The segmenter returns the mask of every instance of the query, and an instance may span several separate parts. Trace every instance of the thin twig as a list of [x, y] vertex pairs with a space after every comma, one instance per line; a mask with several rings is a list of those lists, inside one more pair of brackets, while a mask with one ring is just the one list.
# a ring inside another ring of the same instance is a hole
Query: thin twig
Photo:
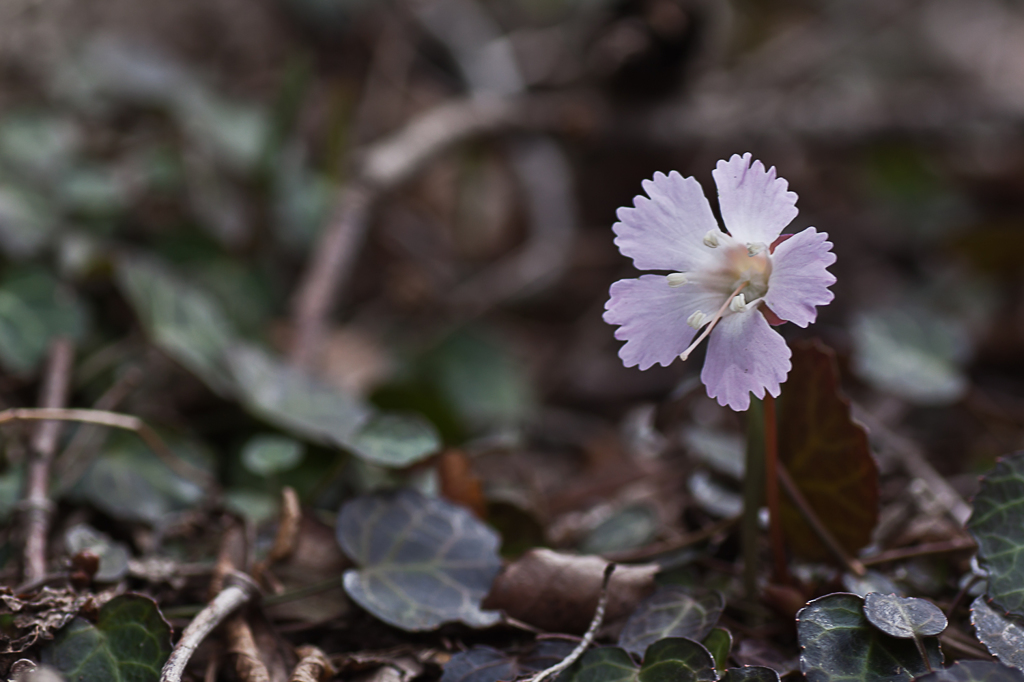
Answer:
[[180, 682], [187, 664], [196, 649], [209, 633], [239, 608], [253, 599], [258, 593], [258, 588], [252, 580], [243, 574], [235, 572], [229, 575], [225, 581], [226, 585], [220, 592], [191, 622], [186, 628], [162, 670], [160, 682]]
[[0, 412], [0, 425], [16, 421], [69, 421], [99, 425], [131, 431], [137, 434], [157, 456], [173, 471], [179, 475], [195, 482], [205, 489], [211, 489], [216, 485], [211, 476], [201, 469], [182, 459], [166, 444], [154, 430], [138, 417], [101, 410], [85, 409], [29, 408], [11, 408]]
[[602, 557], [608, 560], [622, 563], [646, 560], [685, 548], [713, 537], [730, 529], [738, 523], [742, 517], [738, 516], [729, 517], [710, 524], [694, 532], [686, 534], [680, 537], [655, 543], [634, 549], [611, 552], [601, 554]]
[[[44, 421], [35, 431], [32, 441], [32, 456], [28, 467], [26, 493], [23, 503], [25, 530], [23, 576], [25, 581], [31, 583], [43, 579], [46, 574], [46, 546], [53, 506], [49, 493], [51, 465], [58, 445], [61, 424], [57, 421]], [[66, 404], [74, 358], [74, 347], [70, 340], [58, 337], [51, 345], [40, 402], [43, 408], [59, 408]]]
[[600, 594], [593, 618], [588, 628], [577, 647], [564, 659], [550, 668], [543, 670], [528, 678], [528, 682], [541, 682], [550, 677], [556, 677], [575, 663], [586, 651], [590, 646], [603, 622], [608, 599], [608, 588], [610, 579], [616, 567], [615, 563], [609, 563], [605, 569]]
[[293, 488], [286, 486], [281, 490], [281, 507], [280, 520], [273, 544], [265, 559], [255, 564], [252, 571], [252, 577], [259, 583], [264, 572], [273, 564], [286, 558], [293, 552], [298, 540], [298, 533], [302, 518], [302, 514], [298, 496]]
[[238, 679], [244, 682], [270, 682], [270, 673], [260, 656], [258, 648], [251, 628], [243, 614], [237, 614], [228, 619], [225, 627], [229, 653], [235, 655], [235, 668]]
[[784, 465], [779, 461], [778, 466], [778, 478], [786, 492], [797, 508], [801, 515], [819, 538], [848, 571], [858, 576], [863, 576], [867, 573], [864, 565], [857, 559], [850, 556], [823, 523], [790, 476]]
[[975, 550], [978, 546], [972, 538], [953, 538], [955, 539], [920, 544], [915, 546], [899, 548], [880, 552], [861, 559], [861, 563], [865, 566], [870, 566], [895, 561], [923, 556], [970, 550]]

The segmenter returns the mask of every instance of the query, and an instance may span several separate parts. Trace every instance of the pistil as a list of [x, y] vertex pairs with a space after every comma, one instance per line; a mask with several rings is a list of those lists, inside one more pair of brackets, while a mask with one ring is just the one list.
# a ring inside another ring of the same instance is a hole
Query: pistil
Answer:
[[710, 320], [710, 321], [701, 333], [679, 357], [683, 361], [687, 360], [689, 356], [692, 352], [711, 332], [733, 301], [749, 283], [745, 281], [738, 285]]

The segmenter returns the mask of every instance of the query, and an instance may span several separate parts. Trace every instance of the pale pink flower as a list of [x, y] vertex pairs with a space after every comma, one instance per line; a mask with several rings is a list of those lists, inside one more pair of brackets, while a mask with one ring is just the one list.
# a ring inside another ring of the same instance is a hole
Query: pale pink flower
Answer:
[[667, 175], [658, 173], [642, 186], [649, 197], [636, 196], [633, 208], [619, 208], [614, 229], [619, 250], [632, 259], [637, 269], [668, 271], [668, 275], [646, 275], [613, 283], [604, 315], [605, 322], [619, 326], [614, 336], [626, 342], [618, 353], [626, 365], [647, 369], [656, 363], [667, 366], [678, 356], [684, 360], [703, 339], [710, 336], [701, 378], [709, 396], [739, 412], [748, 409], [751, 396], [777, 395], [791, 367], [791, 352], [781, 335], [772, 329], [766, 316], [805, 327], [816, 319], [816, 306], [828, 304], [834, 297], [828, 288], [836, 278], [825, 269], [836, 261], [826, 234], [810, 227], [794, 235], [780, 237], [782, 230], [797, 216], [796, 194], [787, 190], [788, 182], [747, 154], [720, 161], [712, 174], [718, 188], [720, 209], [727, 233], [720, 229], [698, 182], [674, 171]]

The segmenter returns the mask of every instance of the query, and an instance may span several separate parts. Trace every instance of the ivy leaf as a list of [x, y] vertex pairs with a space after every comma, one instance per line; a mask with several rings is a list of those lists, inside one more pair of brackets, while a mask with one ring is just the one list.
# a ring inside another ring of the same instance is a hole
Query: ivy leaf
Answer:
[[152, 260], [133, 256], [119, 259], [116, 264], [117, 280], [122, 291], [131, 304], [150, 340], [162, 350], [205, 383], [212, 391], [227, 398], [233, 391], [234, 381], [225, 359], [236, 338], [236, 332], [218, 301], [207, 293], [172, 274], [168, 269]]
[[641, 655], [659, 639], [683, 637], [699, 641], [706, 637], [718, 620], [725, 606], [724, 598], [719, 592], [700, 590], [696, 591], [675, 585], [662, 587], [639, 604], [621, 631], [617, 644], [630, 653]]
[[[834, 351], [816, 341], [794, 343], [791, 371], [781, 398], [778, 428], [779, 456], [795, 483], [819, 518], [841, 545], [852, 555], [869, 543], [878, 515], [878, 470], [870, 451], [865, 429], [851, 419], [849, 401], [839, 393], [839, 378]], [[811, 560], [832, 562], [835, 558], [809, 526], [788, 496], [783, 494], [781, 498], [781, 520], [787, 544], [794, 553]]]
[[404, 468], [423, 460], [441, 449], [441, 440], [437, 430], [431, 422], [416, 414], [385, 414], [375, 415], [355, 434], [350, 443], [349, 448], [364, 460], [384, 466], [395, 468]]
[[780, 678], [778, 672], [771, 668], [763, 666], [745, 666], [738, 668], [728, 669], [718, 682], [779, 682]]
[[526, 654], [519, 656], [510, 655], [487, 646], [475, 646], [466, 651], [455, 654], [444, 667], [441, 682], [499, 682], [503, 680], [514, 680], [526, 674], [537, 672], [549, 668], [563, 660], [572, 652], [576, 644], [568, 640], [551, 639], [540, 641]]
[[57, 336], [67, 336], [76, 340], [81, 339], [89, 325], [86, 310], [74, 291], [62, 285], [42, 268], [16, 272], [4, 278], [0, 291], [0, 364], [9, 371], [16, 373], [30, 373], [40, 362], [45, 355], [51, 339]]
[[713, 627], [702, 642], [703, 646], [711, 653], [715, 661], [716, 670], [721, 673], [725, 670], [732, 647], [733, 641], [732, 635], [728, 630], [718, 627]]
[[1024, 682], [1024, 674], [1020, 671], [992, 661], [972, 661], [960, 661], [948, 668], [941, 670], [916, 678], [915, 682]]
[[365, 609], [386, 623], [410, 631], [431, 630], [444, 623], [458, 621], [474, 627], [487, 627], [497, 622], [499, 613], [482, 610], [480, 605], [501, 565], [497, 551], [500, 543], [496, 533], [478, 520], [466, 509], [436, 498], [429, 498], [413, 490], [363, 496], [348, 502], [340, 511], [337, 526], [337, 538], [343, 550], [360, 568], [345, 572], [343, 582], [348, 595]]
[[369, 409], [351, 396], [319, 381], [298, 368], [289, 366], [258, 348], [245, 344], [237, 344], [228, 355], [228, 362], [242, 402], [250, 412], [277, 426], [317, 442], [345, 447], [369, 417]]
[[[907, 682], [929, 670], [913, 641], [892, 637], [871, 626], [863, 612], [863, 600], [854, 594], [834, 593], [812, 601], [797, 613], [798, 638], [801, 649], [801, 668], [809, 682]], [[937, 638], [930, 637], [922, 639], [933, 669], [942, 665], [942, 657]]]
[[917, 598], [905, 598], [892, 594], [868, 593], [865, 598], [864, 612], [870, 623], [887, 634], [898, 638], [911, 639], [918, 636], [936, 636], [946, 629], [948, 622], [942, 611], [929, 601]]
[[53, 641], [42, 650], [42, 662], [59, 670], [66, 678], [82, 682], [158, 682], [161, 670], [171, 651], [171, 627], [163, 618], [155, 602], [139, 595], [126, 594], [116, 597], [101, 607], [95, 624], [81, 618], [76, 618], [59, 632]]
[[589, 650], [567, 672], [569, 682], [637, 682], [639, 669], [630, 656], [625, 650], [618, 647], [602, 647]]
[[1014, 615], [1000, 613], [987, 602], [984, 596], [978, 596], [971, 605], [971, 622], [975, 629], [978, 638], [986, 647], [993, 654], [1003, 663], [1024, 670], [1024, 621]]
[[648, 647], [644, 655], [644, 660], [638, 675], [638, 682], [714, 682], [717, 678], [714, 659], [707, 649], [695, 641], [683, 638], [673, 637], [659, 640]]
[[981, 486], [973, 501], [973, 511], [966, 526], [977, 542], [979, 563], [989, 571], [988, 595], [998, 606], [1019, 616], [1024, 616], [1024, 525], [1020, 521], [1024, 512], [1024, 452], [1001, 459], [992, 470], [981, 479]]
[[260, 476], [267, 477], [293, 468], [300, 463], [305, 453], [303, 444], [291, 438], [272, 434], [259, 434], [249, 439], [243, 447], [241, 454], [241, 461], [247, 470]]

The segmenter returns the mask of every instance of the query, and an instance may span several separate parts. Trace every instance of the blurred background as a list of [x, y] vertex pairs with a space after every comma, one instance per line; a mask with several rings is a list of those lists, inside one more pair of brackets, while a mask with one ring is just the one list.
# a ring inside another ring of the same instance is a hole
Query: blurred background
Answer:
[[[906, 486], [887, 450], [923, 452], [963, 495], [996, 457], [1022, 447], [1024, 409], [1024, 6], [1012, 0], [377, 0], [2, 0], [0, 9], [0, 404], [34, 406], [47, 346], [58, 335], [76, 342], [73, 404], [135, 413], [157, 427], [186, 459], [218, 475], [230, 509], [257, 523], [275, 516], [280, 485], [293, 484], [305, 504], [333, 511], [346, 495], [406, 481], [460, 499], [503, 530], [508, 554], [539, 543], [613, 555], [674, 537], [737, 513], [743, 420], [707, 398], [698, 379], [702, 358], [644, 372], [622, 367], [612, 329], [600, 319], [610, 283], [636, 273], [612, 243], [616, 207], [629, 205], [655, 171], [694, 175], [712, 196], [714, 162], [747, 151], [777, 169], [800, 197], [793, 232], [813, 224], [835, 243], [836, 299], [809, 329], [781, 328], [788, 339], [818, 336], [837, 351], [845, 391], [878, 440], [886, 505]], [[130, 437], [77, 429], [55, 462], [59, 493], [73, 520], [109, 529], [126, 520], [166, 530], [203, 496], [196, 483], [169, 475]], [[902, 543], [949, 537], [949, 521], [934, 513], [924, 523], [903, 505], [876, 539]], [[0, 483], [0, 511], [8, 515], [20, 493], [24, 434], [10, 430]], [[137, 546], [159, 542], [143, 532]]]

